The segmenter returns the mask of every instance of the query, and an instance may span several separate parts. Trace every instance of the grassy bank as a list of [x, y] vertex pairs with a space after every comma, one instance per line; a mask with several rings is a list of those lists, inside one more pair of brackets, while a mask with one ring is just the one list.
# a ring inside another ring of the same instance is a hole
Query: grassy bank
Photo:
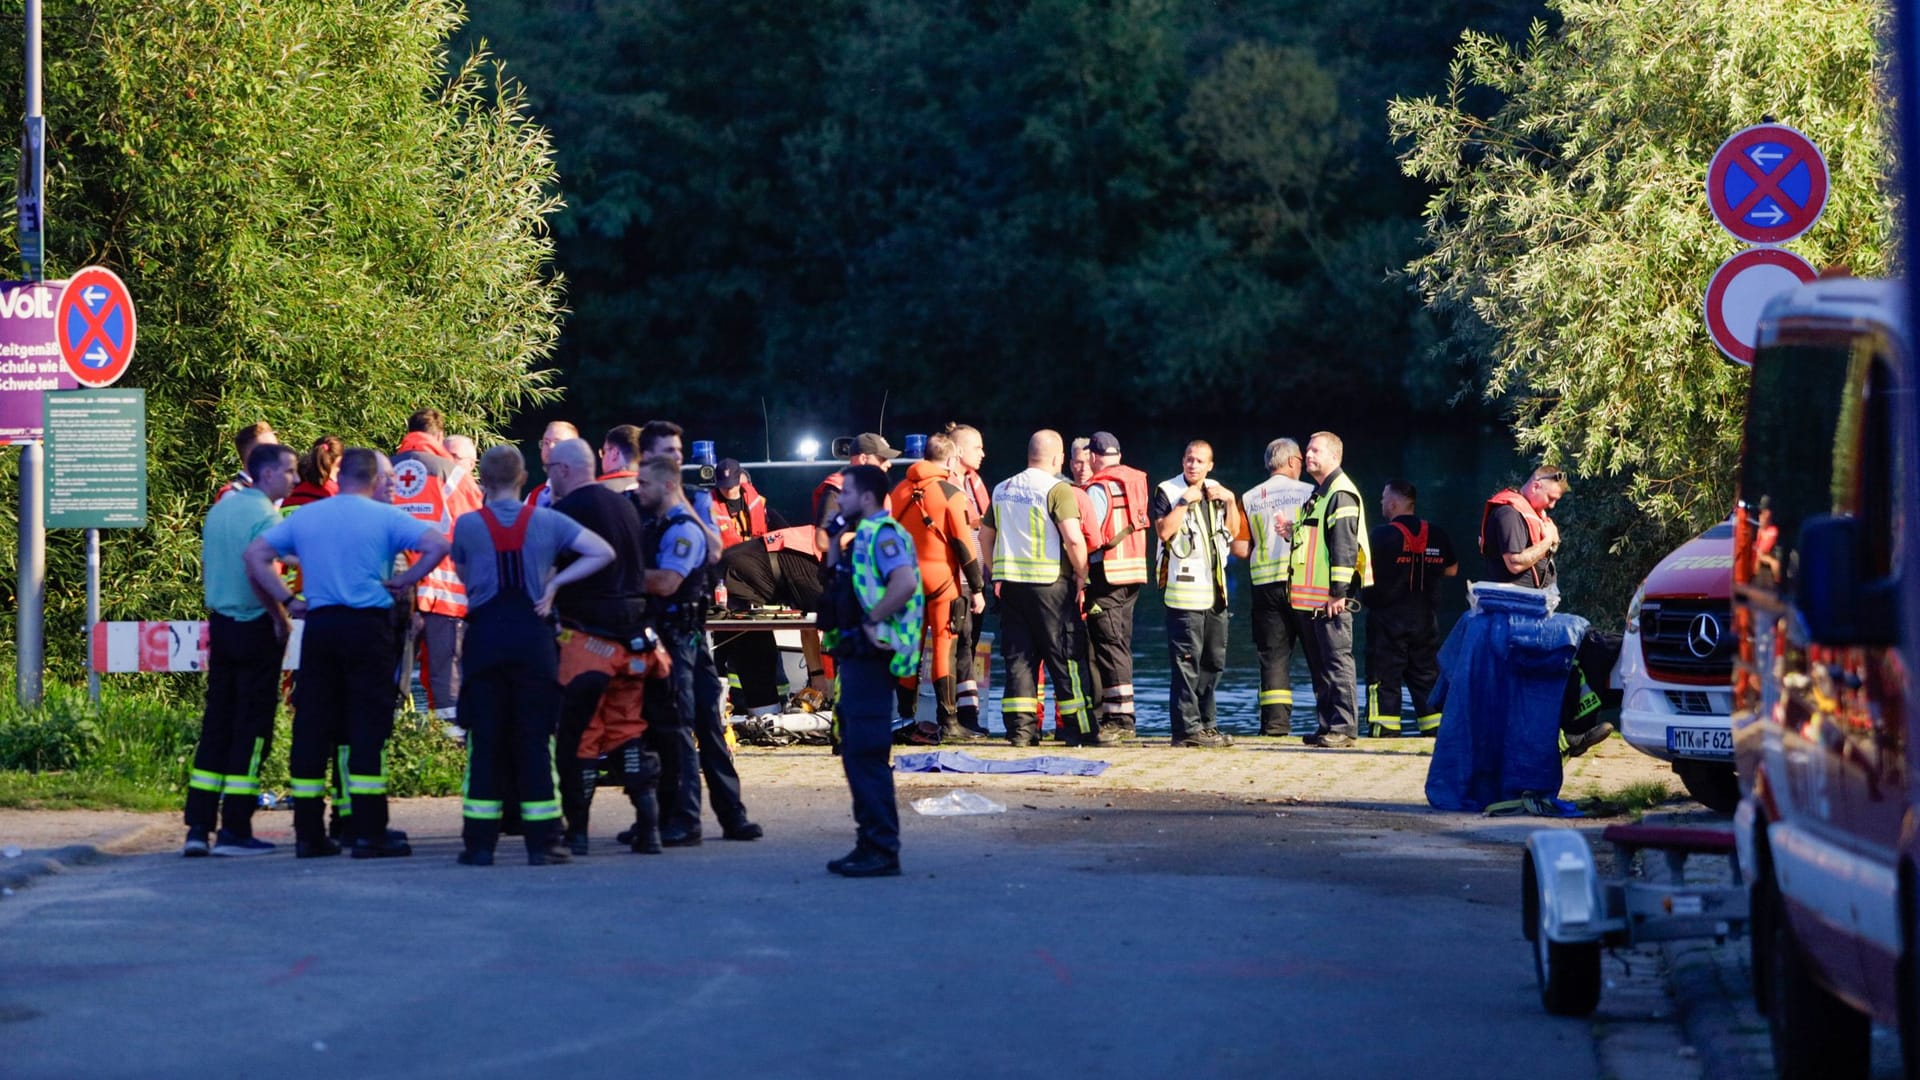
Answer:
[[[24, 710], [10, 696], [0, 703], [0, 808], [114, 808], [144, 811], [175, 809], [181, 805], [199, 729], [200, 703], [172, 686], [127, 688], [106, 685], [99, 705], [88, 702], [84, 687], [49, 685], [42, 705]], [[455, 794], [459, 791], [465, 763], [463, 750], [443, 735], [438, 721], [410, 711], [398, 716], [388, 760], [391, 792], [398, 796]], [[279, 794], [287, 791], [286, 753], [290, 742], [290, 714], [283, 709], [277, 719], [273, 745], [262, 766], [262, 789]]]

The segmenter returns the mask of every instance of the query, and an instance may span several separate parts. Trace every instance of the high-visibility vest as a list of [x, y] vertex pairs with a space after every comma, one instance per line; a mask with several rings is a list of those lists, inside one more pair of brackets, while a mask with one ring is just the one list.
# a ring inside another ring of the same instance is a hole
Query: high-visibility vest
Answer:
[[[886, 590], [886, 582], [879, 572], [876, 552], [885, 532], [904, 554], [913, 552], [912, 541], [898, 521], [883, 512], [875, 517], [863, 518], [858, 527], [851, 548], [854, 589], [863, 609], [869, 611], [881, 600]], [[900, 611], [876, 623], [879, 645], [894, 652], [888, 667], [894, 676], [904, 678], [917, 674], [920, 669], [920, 651], [925, 609], [925, 598], [917, 563], [909, 560], [915, 579], [915, 589], [907, 603]]]
[[[1303, 505], [1296, 525], [1291, 554], [1289, 597], [1291, 606], [1298, 610], [1316, 610], [1332, 601], [1331, 587], [1335, 584], [1347, 585], [1346, 596], [1356, 595], [1356, 589], [1373, 585], [1369, 536], [1362, 496], [1347, 474], [1342, 472]], [[1330, 552], [1326, 539], [1326, 530], [1332, 523], [1357, 517], [1357, 564], [1351, 568], [1330, 566]], [[1332, 498], [1337, 494], [1346, 494], [1352, 497], [1354, 506], [1331, 509]]]
[[1003, 582], [1050, 584], [1060, 579], [1063, 546], [1060, 531], [1049, 509], [1049, 496], [1054, 489], [1069, 482], [1056, 475], [1034, 466], [998, 484], [991, 497], [995, 535], [992, 560], [994, 578]]
[[[1225, 571], [1231, 543], [1227, 508], [1209, 498], [1188, 505], [1179, 530], [1159, 546], [1158, 581], [1163, 591], [1163, 602], [1168, 609], [1198, 611], [1211, 610], [1226, 598]], [[1189, 486], [1182, 475], [1160, 483], [1159, 490], [1176, 506]]]
[[[438, 441], [421, 432], [409, 432], [393, 456], [394, 484], [393, 504], [450, 537], [457, 510], [469, 509], [448, 488], [455, 461]], [[448, 556], [415, 586], [415, 607], [419, 612], [462, 618], [468, 614], [466, 589]], [[418, 555], [410, 553], [406, 556], [409, 566], [418, 560]]]
[[721, 539], [723, 549], [765, 534], [767, 529], [765, 500], [752, 484], [743, 480], [741, 484], [742, 494], [749, 518], [749, 528], [745, 535], [741, 532], [737, 521], [721, 499], [714, 499], [714, 526]]
[[[1147, 579], [1147, 539], [1149, 530], [1148, 479], [1143, 471], [1124, 465], [1117, 465], [1101, 470], [1089, 478], [1086, 487], [1090, 495], [1097, 486], [1104, 497], [1105, 511], [1098, 521], [1088, 522], [1089, 560], [1101, 563], [1105, 580], [1110, 584], [1144, 584]], [[1094, 502], [1096, 515], [1100, 513], [1100, 502]]]
[[[1500, 561], [1503, 554], [1518, 554], [1490, 550], [1488, 546], [1487, 526], [1492, 512], [1496, 507], [1504, 505], [1512, 508], [1520, 515], [1526, 525], [1530, 546], [1539, 544], [1545, 537], [1545, 515], [1535, 509], [1527, 499], [1516, 490], [1509, 488], [1501, 491], [1490, 497], [1483, 508], [1479, 540], [1480, 551], [1491, 561]], [[1528, 572], [1531, 576], [1532, 587], [1541, 587], [1540, 563], [1536, 563]]]
[[1286, 582], [1290, 575], [1291, 543], [1279, 531], [1280, 521], [1294, 522], [1301, 507], [1313, 491], [1313, 485], [1291, 477], [1276, 474], [1245, 494], [1243, 501], [1252, 543], [1249, 561], [1251, 580], [1256, 585]]

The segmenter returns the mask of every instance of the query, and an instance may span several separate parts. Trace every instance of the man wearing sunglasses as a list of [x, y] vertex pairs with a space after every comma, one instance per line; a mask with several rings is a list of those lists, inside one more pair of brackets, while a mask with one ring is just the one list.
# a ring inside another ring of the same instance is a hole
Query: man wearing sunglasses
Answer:
[[1544, 589], [1555, 585], [1557, 577], [1555, 558], [1560, 542], [1559, 530], [1548, 514], [1570, 490], [1562, 470], [1541, 465], [1518, 490], [1508, 488], [1492, 496], [1484, 507], [1479, 546], [1486, 559], [1485, 579], [1492, 582]]

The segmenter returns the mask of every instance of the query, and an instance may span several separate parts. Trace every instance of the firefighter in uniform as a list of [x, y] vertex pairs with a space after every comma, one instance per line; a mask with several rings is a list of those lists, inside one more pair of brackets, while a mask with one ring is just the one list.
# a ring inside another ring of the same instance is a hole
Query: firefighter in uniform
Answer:
[[[506, 798], [517, 797], [530, 865], [570, 862], [570, 852], [560, 841], [561, 806], [556, 793], [552, 744], [562, 705], [554, 637], [549, 619], [558, 590], [609, 566], [615, 554], [606, 541], [563, 514], [522, 503], [521, 493], [526, 477], [524, 461], [516, 447], [500, 446], [490, 449], [479, 463], [479, 482], [484, 492], [483, 507], [455, 522], [451, 555], [471, 602], [462, 660], [463, 718], [467, 723], [469, 761], [463, 789], [462, 865], [492, 865]], [[554, 562], [564, 550], [578, 556], [556, 574]]]
[[663, 651], [648, 642], [647, 603], [643, 588], [644, 567], [650, 558], [640, 517], [633, 500], [596, 481], [592, 447], [575, 437], [555, 443], [546, 462], [556, 510], [603, 538], [613, 551], [614, 561], [587, 578], [564, 585], [556, 593], [559, 650], [558, 673], [562, 700], [555, 754], [566, 843], [573, 856], [588, 855], [591, 804], [603, 766], [625, 791], [636, 814], [626, 842], [634, 852], [659, 853], [657, 788], [660, 761], [647, 741], [643, 704], [648, 681], [664, 677], [668, 665]]
[[[644, 577], [644, 590], [652, 599], [655, 625], [671, 659], [670, 706], [650, 713], [650, 731], [661, 753], [662, 844], [669, 847], [701, 844], [702, 771], [726, 840], [755, 840], [764, 834], [762, 828], [748, 819], [737, 771], [725, 743], [720, 714], [720, 678], [706, 638], [705, 623], [712, 592], [709, 548], [717, 548], [719, 538], [694, 515], [685, 498], [677, 459], [666, 454], [654, 454], [642, 460], [635, 490], [653, 560]], [[707, 754], [696, 748], [695, 731], [705, 727]]]
[[244, 464], [251, 483], [219, 502], [208, 512], [203, 531], [204, 598], [208, 609], [208, 678], [201, 732], [192, 762], [185, 811], [188, 833], [183, 855], [209, 855], [208, 837], [219, 825], [211, 853], [220, 857], [271, 853], [275, 845], [253, 836], [252, 819], [259, 795], [259, 767], [271, 746], [285, 644], [290, 627], [283, 605], [265, 606], [248, 579], [243, 554], [252, 541], [281, 519], [274, 505], [292, 490], [297, 456], [289, 446], [256, 444]]
[[1089, 546], [1089, 574], [1083, 602], [1091, 665], [1100, 688], [1099, 727], [1102, 745], [1135, 735], [1132, 643], [1135, 604], [1147, 577], [1147, 543], [1150, 526], [1148, 477], [1143, 471], [1121, 464], [1121, 448], [1110, 432], [1096, 431], [1089, 440], [1093, 471], [1084, 486], [1092, 513], [1084, 524]]
[[1437, 655], [1441, 643], [1438, 616], [1442, 579], [1458, 575], [1458, 565], [1452, 542], [1444, 530], [1417, 516], [1416, 489], [1410, 481], [1393, 478], [1383, 488], [1380, 505], [1386, 523], [1372, 530], [1369, 547], [1375, 563], [1375, 584], [1366, 591], [1368, 707], [1369, 729], [1374, 736], [1398, 736], [1403, 726], [1400, 705], [1403, 679], [1410, 693], [1420, 735], [1437, 736], [1441, 714], [1429, 702], [1438, 677]]
[[[354, 809], [349, 824], [355, 859], [410, 855], [404, 834], [388, 829], [386, 745], [392, 731], [395, 688], [392, 609], [395, 595], [403, 595], [449, 554], [448, 536], [397, 507], [374, 500], [373, 493], [390, 482], [393, 468], [382, 453], [355, 447], [342, 455], [338, 495], [310, 505], [264, 532], [245, 551], [249, 576], [263, 595], [283, 605], [293, 596], [273, 566], [275, 558], [294, 555], [301, 562], [304, 598], [289, 609], [290, 616], [306, 618], [288, 769], [293, 795], [297, 857], [336, 855], [340, 849], [327, 838], [323, 812], [326, 761], [336, 744], [347, 746], [347, 788]], [[406, 571], [391, 577], [396, 556], [410, 550], [419, 556]]]
[[[844, 470], [842, 495], [825, 561], [833, 572], [823, 600], [823, 620], [829, 627], [824, 643], [835, 658], [841, 686], [836, 713], [841, 736], [841, 753], [857, 827], [857, 844], [849, 854], [826, 865], [830, 872], [851, 878], [899, 875], [899, 821], [890, 761], [892, 697], [896, 680], [918, 672], [924, 610], [924, 594], [911, 538], [888, 513], [886, 475], [876, 466], [862, 465]], [[843, 554], [840, 538], [849, 527], [855, 531]]]
[[1303, 457], [1296, 441], [1279, 437], [1268, 444], [1263, 458], [1269, 477], [1242, 497], [1251, 539], [1249, 566], [1253, 587], [1252, 616], [1256, 650], [1260, 661], [1260, 735], [1281, 738], [1291, 733], [1293, 698], [1290, 671], [1295, 644], [1301, 640], [1302, 627], [1289, 599], [1291, 545], [1283, 531], [1283, 523], [1290, 523], [1313, 490], [1313, 485], [1299, 480]]
[[[911, 465], [904, 480], [893, 489], [888, 502], [894, 524], [905, 529], [914, 543], [927, 614], [925, 639], [935, 691], [939, 740], [951, 742], [983, 737], [959, 723], [954, 665], [958, 640], [954, 627], [962, 624], [961, 611], [984, 610], [984, 585], [963, 490], [951, 482], [952, 437], [936, 433], [927, 438], [924, 459]], [[912, 679], [917, 689], [917, 669]]]
[[[444, 421], [438, 410], [426, 407], [409, 417], [407, 432], [392, 459], [394, 479], [394, 504], [442, 533], [450, 535], [454, 519], [478, 506], [458, 482], [458, 460], [444, 444]], [[458, 665], [467, 604], [464, 587], [449, 560], [434, 566], [416, 590], [414, 604], [418, 617], [418, 665], [429, 714], [457, 729]]]
[[1231, 745], [1231, 737], [1216, 728], [1215, 690], [1227, 657], [1227, 592], [1225, 571], [1229, 555], [1246, 558], [1250, 543], [1245, 520], [1232, 493], [1208, 477], [1214, 461], [1211, 445], [1196, 439], [1185, 447], [1181, 474], [1159, 484], [1148, 511], [1160, 542], [1158, 576], [1163, 592], [1170, 659], [1169, 712], [1173, 746], [1210, 747]]
[[[955, 621], [956, 657], [955, 667], [957, 714], [960, 725], [978, 734], [986, 733], [979, 720], [980, 687], [976, 670], [976, 654], [984, 622], [984, 593], [978, 605], [969, 594], [967, 605], [956, 608], [956, 613], [964, 616], [963, 621]], [[978, 430], [968, 425], [953, 423], [942, 431], [953, 440], [955, 455], [950, 468], [954, 484], [964, 490], [976, 551], [984, 556], [987, 549], [979, 544], [979, 530], [990, 510], [990, 494], [978, 471], [984, 460], [983, 440]], [[973, 614], [977, 607], [982, 615]]]
[[1086, 571], [1087, 552], [1073, 486], [1059, 476], [1065, 448], [1058, 432], [1043, 429], [1030, 437], [1026, 470], [998, 484], [992, 493], [990, 517], [979, 532], [986, 573], [998, 594], [1001, 616], [1001, 649], [1005, 671], [1002, 718], [1008, 740], [1015, 747], [1039, 743], [1039, 667], [1044, 662], [1056, 696], [1061, 727], [1070, 743], [1097, 738], [1083, 690], [1081, 651], [1084, 646], [1084, 628], [1080, 622], [1077, 599]]
[[1354, 658], [1352, 654], [1353, 603], [1361, 589], [1373, 584], [1369, 540], [1360, 492], [1341, 467], [1344, 443], [1329, 431], [1313, 435], [1304, 456], [1304, 469], [1316, 486], [1287, 531], [1290, 542], [1289, 601], [1302, 625], [1318, 707], [1317, 730], [1302, 740], [1308, 745], [1331, 748], [1351, 747], [1358, 732]]
[[765, 499], [746, 476], [737, 459], [724, 458], [715, 465], [714, 486], [716, 510], [713, 523], [720, 535], [722, 547], [729, 549], [738, 544], [765, 535], [770, 529], [785, 527], [775, 514], [771, 523]]

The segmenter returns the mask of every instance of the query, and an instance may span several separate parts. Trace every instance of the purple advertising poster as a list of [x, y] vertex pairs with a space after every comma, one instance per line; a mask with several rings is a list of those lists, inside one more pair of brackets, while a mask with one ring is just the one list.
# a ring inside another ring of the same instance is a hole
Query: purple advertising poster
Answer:
[[49, 390], [73, 390], [80, 386], [62, 362], [57, 339], [55, 313], [64, 281], [36, 282], [0, 282], [0, 444], [42, 439], [43, 393]]

